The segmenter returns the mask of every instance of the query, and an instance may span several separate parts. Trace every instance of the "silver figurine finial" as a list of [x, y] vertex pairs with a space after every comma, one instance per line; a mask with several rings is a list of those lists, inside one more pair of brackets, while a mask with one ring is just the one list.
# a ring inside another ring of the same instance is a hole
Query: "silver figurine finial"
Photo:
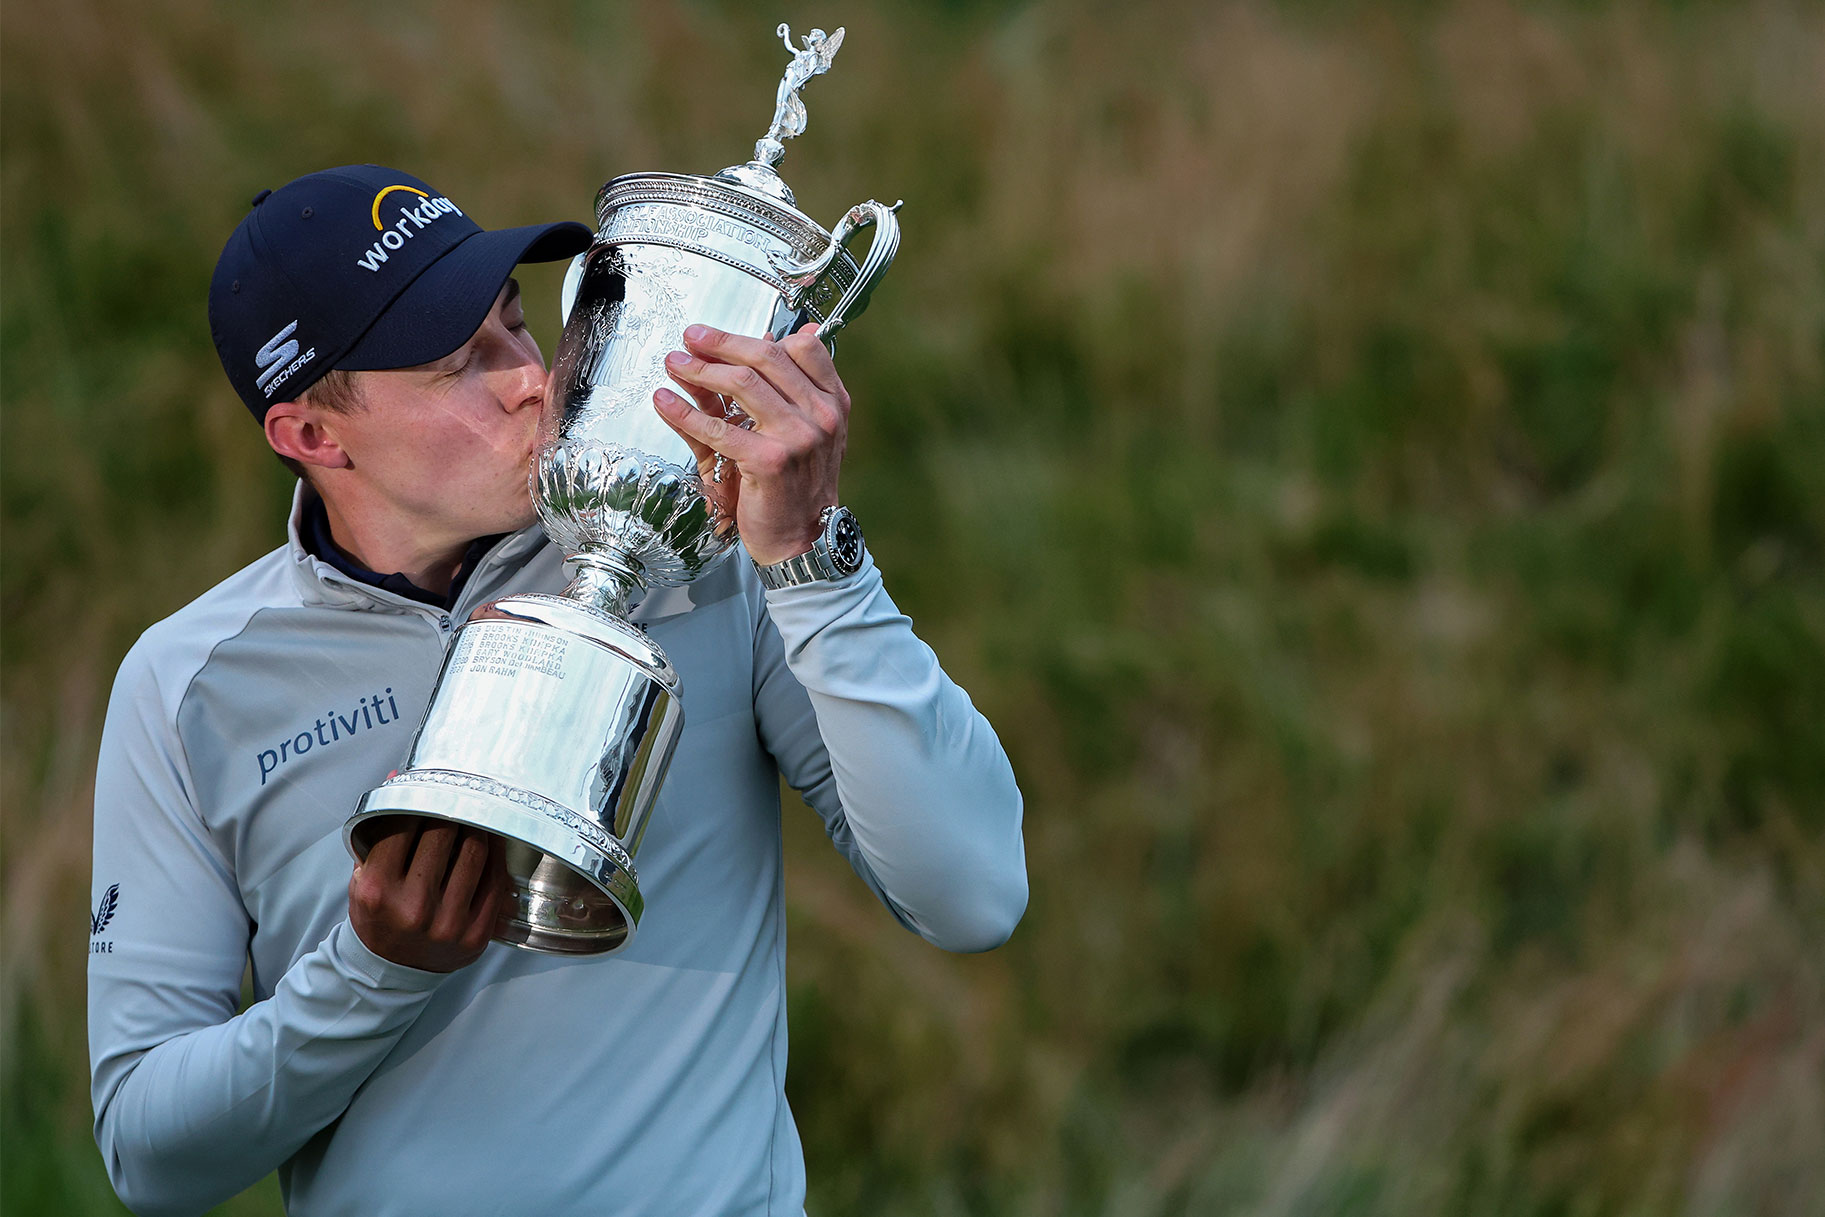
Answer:
[[816, 28], [802, 38], [802, 48], [793, 48], [789, 24], [781, 22], [776, 31], [792, 57], [777, 91], [776, 106], [772, 122], [765, 136], [756, 143], [755, 161], [770, 167], [778, 165], [784, 154], [783, 140], [795, 137], [805, 130], [807, 118], [806, 109], [797, 92], [813, 77], [828, 71], [845, 34], [841, 26], [831, 36]]

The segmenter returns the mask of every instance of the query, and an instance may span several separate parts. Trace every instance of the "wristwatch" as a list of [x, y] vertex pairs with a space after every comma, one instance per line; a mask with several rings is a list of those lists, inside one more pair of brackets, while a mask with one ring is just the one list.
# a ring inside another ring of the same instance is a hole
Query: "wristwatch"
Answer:
[[770, 590], [813, 582], [841, 579], [858, 571], [863, 564], [866, 548], [861, 529], [853, 513], [845, 507], [834, 506], [823, 509], [819, 516], [820, 534], [809, 551], [767, 566], [756, 563], [756, 569], [763, 586]]

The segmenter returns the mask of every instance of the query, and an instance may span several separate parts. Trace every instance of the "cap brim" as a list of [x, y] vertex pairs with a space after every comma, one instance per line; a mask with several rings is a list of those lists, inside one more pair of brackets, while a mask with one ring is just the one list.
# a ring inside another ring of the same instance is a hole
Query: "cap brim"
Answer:
[[513, 269], [521, 263], [555, 261], [583, 252], [592, 242], [592, 232], [581, 223], [568, 222], [475, 232], [428, 266], [392, 302], [334, 366], [343, 370], [379, 370], [411, 367], [435, 361], [457, 349], [479, 329]]

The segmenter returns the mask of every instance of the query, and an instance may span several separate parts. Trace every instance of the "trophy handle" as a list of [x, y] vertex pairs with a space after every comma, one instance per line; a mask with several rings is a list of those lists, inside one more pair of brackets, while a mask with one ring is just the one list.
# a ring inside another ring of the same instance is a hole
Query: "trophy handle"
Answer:
[[803, 263], [775, 258], [774, 266], [788, 282], [786, 301], [789, 307], [797, 308], [810, 288], [826, 271], [838, 253], [859, 229], [873, 225], [876, 230], [867, 255], [856, 278], [818, 329], [816, 336], [828, 346], [836, 333], [864, 310], [876, 285], [891, 263], [899, 247], [900, 233], [896, 213], [903, 204], [903, 199], [890, 206], [871, 200], [851, 208], [833, 230], [831, 242], [822, 254]]

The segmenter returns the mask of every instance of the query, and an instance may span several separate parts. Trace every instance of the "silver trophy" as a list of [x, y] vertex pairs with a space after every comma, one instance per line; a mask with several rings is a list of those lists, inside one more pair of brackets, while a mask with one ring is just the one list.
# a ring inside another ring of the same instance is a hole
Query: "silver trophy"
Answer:
[[[645, 907], [634, 859], [684, 722], [679, 680], [663, 652], [627, 614], [637, 588], [688, 584], [735, 545], [735, 523], [709, 498], [689, 446], [653, 411], [654, 392], [672, 385], [663, 361], [693, 321], [750, 336], [782, 337], [812, 320], [825, 341], [862, 310], [898, 248], [897, 204], [861, 203], [828, 232], [801, 213], [774, 167], [807, 120], [798, 89], [828, 68], [844, 34], [815, 30], [795, 48], [785, 24], [777, 28], [793, 57], [779, 88], [773, 121], [751, 161], [708, 176], [643, 172], [614, 178], [597, 195], [597, 238], [566, 276], [564, 328], [531, 472], [531, 494], [549, 539], [564, 550], [572, 579], [561, 595], [516, 594], [485, 604], [458, 630], [403, 769], [364, 796], [343, 832], [356, 858], [366, 857], [380, 817], [410, 813], [480, 827], [502, 836], [517, 900], [496, 928], [497, 940], [565, 955], [608, 953], [629, 943]], [[876, 232], [860, 265], [846, 248], [853, 235], [871, 225]]]

